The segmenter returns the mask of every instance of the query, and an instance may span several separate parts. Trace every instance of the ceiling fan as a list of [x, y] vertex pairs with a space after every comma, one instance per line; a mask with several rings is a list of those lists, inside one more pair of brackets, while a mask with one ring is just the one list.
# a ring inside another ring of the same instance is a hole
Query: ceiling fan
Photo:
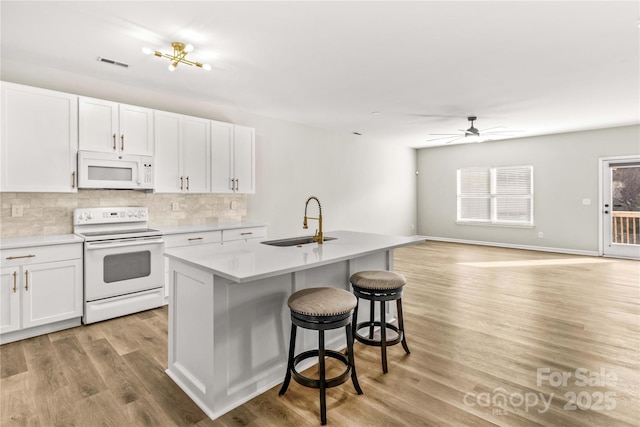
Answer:
[[[510, 134], [524, 132], [519, 130], [507, 130], [502, 126], [497, 126], [481, 130], [477, 129], [474, 125], [474, 121], [478, 120], [476, 116], [469, 116], [467, 118], [470, 123], [470, 127], [466, 130], [458, 129], [463, 134], [429, 134], [438, 137], [427, 140], [427, 142], [451, 139], [445, 143], [448, 144], [461, 139], [466, 140], [463, 142], [483, 142], [481, 141], [492, 139], [491, 137], [508, 136], [514, 136]], [[506, 130], [498, 130], [500, 129], [504, 129]]]

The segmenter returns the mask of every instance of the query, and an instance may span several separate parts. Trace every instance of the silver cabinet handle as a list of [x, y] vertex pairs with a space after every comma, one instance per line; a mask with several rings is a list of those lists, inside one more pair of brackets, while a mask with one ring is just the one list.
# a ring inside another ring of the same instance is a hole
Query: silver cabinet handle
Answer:
[[124, 151], [124, 134], [122, 134], [121, 137], [121, 151]]
[[15, 270], [13, 273], [13, 292], [16, 293], [17, 291], [17, 273]]
[[76, 173], [74, 170], [72, 173], [72, 189], [75, 189], [76, 185]]
[[115, 151], [117, 150], [116, 137], [116, 133], [114, 133], [113, 136], [113, 150]]
[[187, 176], [186, 179], [186, 189], [188, 192], [189, 188], [189, 176]]
[[183, 184], [184, 178], [182, 175], [180, 178], [180, 190], [183, 190], [184, 186]]
[[26, 278], [25, 290], [28, 291], [29, 289], [29, 273], [27, 269], [25, 272], [25, 280]]

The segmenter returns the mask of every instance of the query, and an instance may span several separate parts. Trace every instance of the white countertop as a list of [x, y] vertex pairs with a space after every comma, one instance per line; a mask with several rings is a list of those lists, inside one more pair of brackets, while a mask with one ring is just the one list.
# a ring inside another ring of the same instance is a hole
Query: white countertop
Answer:
[[164, 235], [211, 231], [227, 230], [240, 228], [263, 227], [269, 225], [265, 223], [243, 222], [238, 222], [236, 223], [220, 223], [212, 224], [190, 225], [182, 226], [160, 227], [152, 227], [158, 229], [163, 232]]
[[84, 239], [74, 234], [65, 234], [63, 235], [33, 236], [29, 237], [4, 238], [0, 240], [0, 249], [5, 250], [22, 248], [26, 247], [41, 246], [56, 245], [74, 243], [83, 243]]
[[426, 239], [422, 236], [396, 236], [344, 231], [324, 232], [325, 237], [334, 237], [338, 239], [327, 241], [320, 245], [312, 243], [299, 246], [281, 247], [267, 245], [257, 242], [250, 242], [234, 245], [208, 245], [165, 249], [165, 256], [182, 261], [232, 281], [242, 283], [329, 264], [381, 251], [418, 243]]

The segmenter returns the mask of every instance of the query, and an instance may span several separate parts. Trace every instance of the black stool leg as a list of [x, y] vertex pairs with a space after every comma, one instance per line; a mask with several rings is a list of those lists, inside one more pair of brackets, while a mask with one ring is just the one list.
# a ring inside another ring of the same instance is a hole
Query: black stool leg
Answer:
[[388, 373], [387, 362], [386, 336], [386, 323], [385, 302], [380, 300], [380, 332], [381, 336], [380, 340], [381, 348], [382, 361], [383, 373]]
[[400, 332], [402, 336], [401, 342], [404, 349], [407, 354], [411, 354], [406, 341], [406, 337], [404, 329], [404, 324], [401, 298], [396, 301], [397, 306], [398, 320], [398, 324]]
[[318, 367], [319, 375], [320, 400], [321, 422], [322, 425], [326, 425], [326, 386], [325, 363], [325, 355], [324, 330], [319, 330], [319, 363]]
[[297, 326], [293, 323], [291, 327], [290, 344], [288, 360], [286, 376], [280, 391], [279, 390], [279, 395], [283, 395], [288, 388], [291, 378], [291, 373], [293, 369], [293, 364], [295, 348], [296, 334]]
[[[351, 323], [352, 331], [352, 336], [355, 341], [355, 335], [357, 331], [356, 329], [358, 317], [358, 311], [360, 298], [356, 297], [356, 306], [353, 312], [352, 319], [352, 325]], [[349, 351], [348, 347], [346, 351]]]
[[373, 339], [374, 333], [374, 328], [375, 308], [375, 303], [372, 299], [370, 302], [370, 324], [369, 335], [369, 339]]
[[351, 325], [345, 325], [347, 340], [347, 344], [348, 360], [351, 367], [351, 378], [355, 389], [359, 395], [362, 395], [363, 393], [358, 381], [356, 371], [354, 354], [353, 347], [354, 341], [354, 337]]

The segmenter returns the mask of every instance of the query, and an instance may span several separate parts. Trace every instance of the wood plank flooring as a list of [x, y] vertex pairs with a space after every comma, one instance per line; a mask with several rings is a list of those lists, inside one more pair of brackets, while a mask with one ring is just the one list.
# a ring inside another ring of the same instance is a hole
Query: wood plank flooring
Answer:
[[[358, 396], [349, 382], [328, 390], [328, 426], [640, 426], [640, 262], [436, 242], [428, 242], [396, 251], [395, 269], [408, 278], [403, 302], [410, 355], [405, 355], [400, 345], [389, 348], [389, 374], [381, 374], [379, 349], [356, 344], [356, 365], [364, 395]], [[278, 397], [279, 385], [216, 420], [210, 420], [164, 373], [167, 363], [167, 307], [0, 346], [0, 426], [296, 426], [319, 426], [317, 391], [292, 382], [285, 396]], [[537, 369], [547, 369], [541, 377]]]

